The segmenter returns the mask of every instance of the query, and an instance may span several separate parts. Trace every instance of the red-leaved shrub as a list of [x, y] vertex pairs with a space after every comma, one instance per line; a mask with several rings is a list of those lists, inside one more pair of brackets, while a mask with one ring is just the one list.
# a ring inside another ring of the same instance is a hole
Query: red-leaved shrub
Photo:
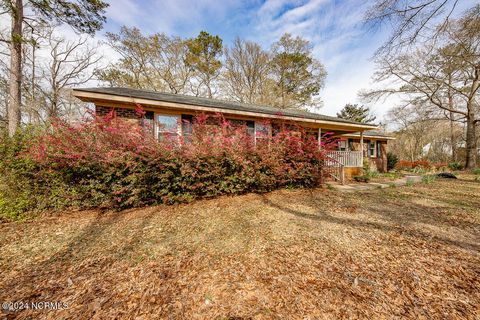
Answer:
[[431, 168], [431, 163], [427, 160], [418, 160], [412, 163], [414, 168], [419, 167], [424, 169], [428, 169]]
[[413, 162], [412, 162], [405, 160], [401, 160], [396, 164], [395, 168], [401, 170], [405, 170], [412, 169], [413, 167]]
[[193, 199], [217, 196], [223, 194], [239, 194], [247, 192], [263, 192], [284, 187], [312, 187], [321, 183], [325, 152], [335, 145], [334, 139], [328, 139], [320, 149], [317, 139], [300, 128], [285, 124], [276, 124], [274, 135], [260, 136], [256, 139], [248, 134], [245, 126], [233, 124], [222, 117], [201, 115], [194, 120], [190, 136], [165, 138], [161, 141], [155, 140], [151, 131], [136, 124], [115, 118], [113, 113], [108, 116], [73, 124], [57, 120], [46, 130], [33, 136], [19, 157], [29, 164], [28, 169], [18, 173], [26, 184], [34, 180], [35, 195], [42, 194], [42, 208], [67, 206], [121, 208], [140, 206], [159, 203], [171, 203], [189, 201]]
[[432, 167], [431, 163], [429, 161], [425, 160], [421, 160], [413, 161], [414, 162], [404, 160], [400, 160], [396, 165], [395, 168], [401, 170], [408, 170], [416, 168], [428, 169]]

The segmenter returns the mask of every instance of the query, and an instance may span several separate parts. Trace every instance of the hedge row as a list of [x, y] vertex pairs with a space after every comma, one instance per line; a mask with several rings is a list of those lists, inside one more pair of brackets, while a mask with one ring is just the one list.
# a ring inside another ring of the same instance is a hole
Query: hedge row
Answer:
[[74, 124], [58, 121], [45, 129], [28, 129], [11, 139], [3, 138], [0, 145], [1, 158], [0, 181], [0, 215], [5, 219], [17, 219], [32, 211], [57, 210], [68, 207], [75, 208], [89, 208], [96, 207], [118, 209], [163, 203], [170, 204], [226, 194], [240, 194], [248, 192], [263, 192], [285, 187], [313, 187], [321, 182], [324, 153], [328, 145], [320, 151], [316, 139], [305, 134], [301, 129], [281, 126], [273, 137], [258, 137], [256, 144], [244, 126], [234, 125], [218, 116], [214, 125], [204, 115], [195, 120], [191, 136], [185, 142], [181, 136], [157, 141], [141, 127], [110, 117]]

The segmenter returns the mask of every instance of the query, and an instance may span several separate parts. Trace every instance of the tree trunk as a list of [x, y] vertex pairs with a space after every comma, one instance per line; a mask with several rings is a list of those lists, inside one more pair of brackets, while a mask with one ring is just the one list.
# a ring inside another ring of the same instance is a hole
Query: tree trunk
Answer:
[[21, 93], [22, 71], [22, 40], [23, 5], [22, 0], [16, 0], [12, 14], [12, 25], [10, 49], [11, 56], [10, 71], [9, 94], [9, 102], [7, 107], [8, 115], [8, 128], [9, 136], [13, 136], [19, 127], [21, 119]]
[[451, 156], [451, 160], [452, 162], [456, 162], [457, 160], [457, 144], [455, 134], [454, 116], [453, 112], [450, 112], [450, 144], [452, 153]]
[[466, 142], [466, 160], [465, 169], [472, 169], [476, 167], [477, 140], [476, 139], [476, 130], [475, 119], [473, 109], [468, 115], [467, 119]]
[[477, 149], [476, 128], [476, 112], [475, 97], [480, 87], [480, 65], [476, 65], [475, 68], [474, 79], [472, 85], [471, 91], [472, 93], [469, 97], [467, 104], [467, 117], [466, 146], [466, 160], [465, 169], [471, 169], [475, 168], [476, 164]]
[[32, 72], [31, 93], [31, 98], [30, 96], [31, 101], [30, 108], [31, 108], [30, 112], [31, 114], [35, 112], [35, 116], [32, 122], [35, 124], [38, 124], [38, 120], [36, 114], [38, 114], [35, 109], [39, 107], [36, 104], [36, 97], [35, 93], [36, 87], [35, 79], [36, 75], [36, 66], [35, 62], [36, 56], [35, 58], [36, 52], [36, 47], [37, 43], [35, 41], [32, 46]]
[[212, 92], [210, 81], [209, 79], [207, 86], [208, 98], [212, 99], [211, 98], [213, 97]]
[[[453, 112], [450, 111], [449, 117], [450, 123], [450, 144], [452, 153], [451, 156], [451, 161], [456, 163], [457, 159], [457, 147], [454, 130], [455, 129], [454, 122], [455, 117]], [[453, 93], [452, 95], [451, 82], [452, 82], [451, 77], [451, 73], [449, 73], [448, 84], [449, 84], [448, 91], [448, 105], [450, 110], [453, 110], [454, 108]]]

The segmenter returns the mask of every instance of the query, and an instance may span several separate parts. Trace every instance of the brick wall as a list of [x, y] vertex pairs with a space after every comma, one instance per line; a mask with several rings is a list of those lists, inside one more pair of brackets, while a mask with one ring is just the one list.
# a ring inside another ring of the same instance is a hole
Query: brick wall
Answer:
[[140, 119], [140, 118], [137, 114], [134, 109], [120, 108], [116, 108], [100, 106], [96, 106], [96, 112], [97, 116], [106, 116], [113, 109], [115, 109], [116, 116], [121, 118], [132, 119]]
[[381, 172], [387, 172], [387, 151], [388, 153], [387, 143], [386, 141], [382, 141], [381, 144], [381, 162], [380, 164]]
[[134, 109], [120, 108], [116, 107], [114, 108], [112, 107], [96, 106], [96, 115], [100, 117], [104, 117], [114, 109], [115, 109], [115, 113], [116, 117], [128, 120], [139, 124], [143, 126], [150, 134], [154, 135], [153, 125], [154, 127], [153, 117], [153, 112], [147, 111], [143, 119], [138, 115]]
[[[368, 144], [366, 141], [370, 139], [364, 139], [364, 149], [363, 147], [364, 154], [364, 158], [368, 159], [369, 163], [370, 161], [370, 166], [372, 170], [382, 172], [386, 172], [387, 170], [387, 142], [385, 141], [381, 141], [381, 157], [371, 158], [372, 157], [367, 157]], [[353, 151], [357, 151], [361, 150], [361, 146], [359, 140], [360, 139], [357, 139], [353, 141]]]

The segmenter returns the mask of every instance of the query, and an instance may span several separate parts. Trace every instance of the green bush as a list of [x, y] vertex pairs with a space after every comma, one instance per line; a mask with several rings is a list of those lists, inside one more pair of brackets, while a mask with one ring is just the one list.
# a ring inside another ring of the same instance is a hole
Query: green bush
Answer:
[[419, 167], [421, 166], [417, 167], [416, 167], [411, 170], [413, 173], [420, 174], [424, 174], [428, 172], [429, 172], [429, 170], [423, 167]]
[[370, 172], [370, 162], [368, 158], [366, 157], [364, 157], [363, 160], [363, 172], [366, 173]]
[[436, 175], [424, 175], [422, 178], [422, 182], [426, 184], [429, 184], [435, 181], [437, 177]]
[[463, 165], [461, 163], [457, 162], [452, 162], [448, 164], [448, 168], [453, 171], [463, 170], [461, 169], [463, 169]]
[[396, 166], [399, 160], [398, 156], [392, 153], [393, 152], [388, 152], [387, 155], [387, 171], [389, 171], [393, 170]]
[[[32, 191], [37, 184], [35, 180], [34, 165], [32, 161], [24, 158], [19, 158], [18, 155], [27, 151], [26, 145], [33, 138], [34, 134], [32, 128], [28, 128], [17, 134], [14, 138], [9, 138], [5, 131], [0, 140], [0, 219], [9, 220], [22, 218], [24, 213], [31, 208], [35, 200], [32, 196]], [[29, 172], [28, 176], [25, 172]]]
[[364, 174], [364, 176], [365, 176], [371, 179], [371, 178], [375, 178], [381, 176], [381, 174], [377, 171], [369, 171]]
[[480, 175], [480, 168], [476, 168], [472, 170], [472, 173], [476, 175]]

